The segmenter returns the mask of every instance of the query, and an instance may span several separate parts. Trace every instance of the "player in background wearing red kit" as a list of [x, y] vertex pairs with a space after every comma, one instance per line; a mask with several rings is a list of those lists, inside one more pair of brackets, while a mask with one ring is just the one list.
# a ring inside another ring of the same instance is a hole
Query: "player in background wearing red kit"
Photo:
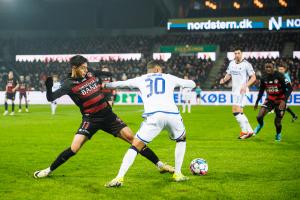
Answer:
[[15, 105], [14, 103], [16, 91], [18, 89], [19, 85], [17, 80], [15, 79], [12, 71], [11, 70], [8, 74], [8, 78], [6, 86], [5, 103], [4, 101], [5, 108], [5, 112], [3, 114], [4, 116], [8, 114], [8, 100], [11, 100], [12, 104], [12, 109], [10, 115], [14, 115], [14, 109]]
[[22, 112], [22, 100], [24, 96], [26, 112], [29, 112], [28, 107], [27, 91], [29, 90], [29, 86], [27, 82], [25, 81], [24, 76], [20, 76], [19, 89], [19, 108], [18, 112]]

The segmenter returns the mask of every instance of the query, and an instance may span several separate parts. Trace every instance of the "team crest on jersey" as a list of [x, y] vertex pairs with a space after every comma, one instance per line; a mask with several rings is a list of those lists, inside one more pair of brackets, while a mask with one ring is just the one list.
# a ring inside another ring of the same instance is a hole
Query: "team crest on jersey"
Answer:
[[275, 79], [274, 82], [276, 85], [278, 83], [278, 79]]

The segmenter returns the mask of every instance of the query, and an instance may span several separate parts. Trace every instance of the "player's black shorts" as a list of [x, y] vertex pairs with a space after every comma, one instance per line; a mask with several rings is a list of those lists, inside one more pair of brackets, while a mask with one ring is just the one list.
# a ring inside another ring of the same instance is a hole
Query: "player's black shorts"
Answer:
[[198, 94], [197, 93], [196, 98], [201, 98], [200, 94]]
[[22, 97], [27, 98], [27, 94], [25, 93], [20, 93], [19, 96], [20, 99], [24, 98]]
[[86, 117], [84, 116], [81, 124], [76, 134], [81, 134], [86, 136], [90, 139], [98, 130], [102, 130], [116, 137], [117, 137], [120, 132], [123, 128], [127, 126], [115, 113], [111, 112], [109, 115], [104, 118]]
[[14, 101], [15, 99], [15, 94], [17, 93], [6, 93], [6, 99], [9, 99]]
[[273, 110], [274, 108], [277, 117], [282, 118], [284, 116], [286, 107], [282, 110], [283, 109], [279, 109], [279, 106], [282, 101], [285, 101], [283, 100], [277, 100], [273, 101], [273, 100], [266, 99], [262, 106], [266, 108], [269, 112]]

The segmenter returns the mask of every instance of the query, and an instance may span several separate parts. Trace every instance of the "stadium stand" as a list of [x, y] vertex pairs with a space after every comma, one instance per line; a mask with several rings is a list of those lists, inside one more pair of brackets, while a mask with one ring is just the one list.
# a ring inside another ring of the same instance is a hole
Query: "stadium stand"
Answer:
[[[1, 39], [2, 51], [0, 51], [0, 59], [8, 54], [14, 59], [15, 55], [26, 54], [24, 55], [37, 54], [71, 54], [114, 53], [143, 53], [142, 59], [138, 61], [102, 61], [99, 63], [91, 63], [91, 67], [98, 68], [107, 65], [114, 74], [116, 80], [120, 80], [137, 76], [145, 73], [144, 67], [151, 57], [153, 52], [159, 52], [160, 45], [197, 45], [212, 44], [220, 46], [220, 52], [225, 52], [232, 51], [236, 46], [240, 47], [245, 51], [277, 51], [282, 52], [286, 42], [293, 42], [294, 46], [294, 50], [300, 50], [300, 36], [295, 32], [281, 32], [250, 32], [212, 33], [196, 34], [172, 33], [155, 36], [120, 36], [88, 37], [60, 38], [10, 39]], [[70, 71], [67, 63], [52, 62], [48, 63], [35, 62], [31, 63], [27, 62], [13, 62], [7, 63], [2, 62], [0, 70], [0, 86], [3, 91], [6, 80], [7, 72], [10, 68], [15, 71], [17, 75], [25, 75], [27, 80], [31, 83], [33, 89], [38, 90], [43, 90], [43, 81], [47, 75], [58, 74], [66, 74]], [[173, 74], [182, 77], [187, 75], [198, 83], [204, 83], [207, 79], [210, 70], [214, 67], [214, 62], [210, 60], [201, 60], [190, 54], [183, 56], [173, 53], [171, 59], [163, 63], [165, 72]], [[272, 60], [278, 64], [283, 61], [288, 63], [293, 82], [294, 89], [299, 89], [299, 59], [285, 59], [281, 58]], [[225, 71], [229, 61], [225, 59], [216, 79], [212, 79], [211, 88], [216, 89], [221, 89], [222, 87], [218, 85], [218, 81]], [[250, 59], [258, 73], [261, 73], [261, 68], [266, 59]]]

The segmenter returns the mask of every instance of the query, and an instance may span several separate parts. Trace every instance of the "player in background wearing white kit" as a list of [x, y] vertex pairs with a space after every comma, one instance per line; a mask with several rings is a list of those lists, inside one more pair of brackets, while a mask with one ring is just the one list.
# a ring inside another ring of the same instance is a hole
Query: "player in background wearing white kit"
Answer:
[[114, 88], [119, 87], [124, 87], [137, 88], [140, 90], [142, 99], [144, 104], [144, 115], [143, 113], [144, 120], [133, 141], [132, 145], [128, 150], [124, 157], [117, 177], [105, 185], [107, 187], [118, 187], [122, 185], [125, 174], [133, 163], [137, 155], [142, 148], [151, 141], [164, 129], [168, 130], [170, 134], [170, 138], [176, 142], [175, 155], [175, 171], [173, 175], [174, 181], [184, 181], [189, 179], [181, 173], [181, 168], [183, 161], [186, 148], [186, 137], [185, 128], [173, 97], [175, 87], [183, 87], [194, 88], [195, 84], [194, 81], [181, 79], [169, 74], [164, 74], [159, 63], [156, 61], [152, 61], [147, 64], [148, 73], [140, 77], [133, 78], [126, 81], [121, 81], [109, 83], [105, 86]]
[[[58, 77], [59, 76], [55, 75], [53, 77], [53, 83], [52, 92], [56, 91], [57, 90], [61, 87], [61, 83], [58, 81]], [[56, 101], [52, 101], [51, 104], [51, 111], [52, 115], [55, 115], [56, 110], [57, 106], [57, 101], [55, 100]]]
[[242, 58], [242, 52], [240, 48], [236, 48], [234, 52], [234, 56], [235, 56], [234, 60], [230, 62], [228, 67], [226, 73], [225, 77], [220, 80], [220, 84], [225, 84], [228, 80], [232, 79], [232, 95], [233, 99], [232, 112], [240, 126], [241, 130], [240, 134], [239, 139], [245, 139], [251, 137], [253, 134], [253, 130], [246, 116], [243, 111], [243, 109], [246, 99], [246, 94], [249, 90], [248, 87], [252, 85], [256, 81], [256, 76], [252, 66], [249, 62]]
[[[185, 113], [186, 111], [186, 107], [188, 107], [188, 113], [191, 113], [191, 103], [193, 96], [192, 88], [187, 88], [181, 87], [180, 90], [181, 97], [183, 102], [182, 105], [182, 113]], [[184, 79], [187, 80], [188, 80], [188, 76], [184, 76]]]

